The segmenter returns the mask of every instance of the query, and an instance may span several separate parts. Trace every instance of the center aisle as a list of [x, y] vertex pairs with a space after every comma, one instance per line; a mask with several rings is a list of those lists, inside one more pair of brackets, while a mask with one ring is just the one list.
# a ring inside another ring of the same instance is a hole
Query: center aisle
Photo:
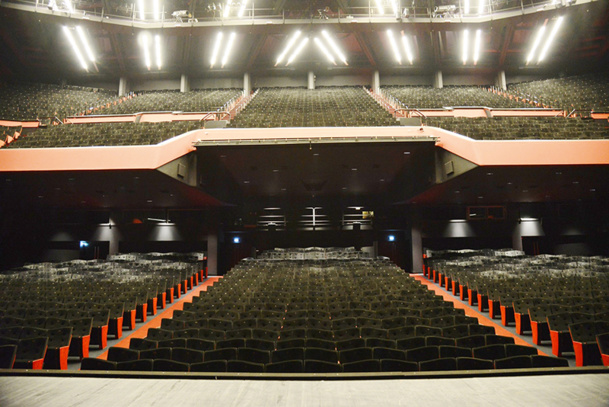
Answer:
[[[223, 277], [210, 277], [188, 293], [177, 300], [172, 305], [161, 312], [155, 317], [113, 346], [125, 348], [129, 348], [131, 338], [144, 338], [147, 336], [149, 328], [160, 328], [163, 319], [173, 317], [173, 312], [177, 310], [182, 310], [185, 302], [192, 302], [192, 298], [207, 290], [207, 288], [211, 286], [221, 279]], [[108, 351], [109, 347], [108, 346], [107, 350], [97, 357], [99, 359], [107, 360]]]

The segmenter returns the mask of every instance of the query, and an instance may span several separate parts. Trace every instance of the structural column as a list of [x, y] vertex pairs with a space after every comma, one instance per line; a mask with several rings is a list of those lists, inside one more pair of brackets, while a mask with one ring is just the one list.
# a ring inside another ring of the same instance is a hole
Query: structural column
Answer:
[[507, 90], [506, 76], [504, 70], [502, 70], [497, 73], [496, 86], [501, 89], [505, 91]]
[[218, 234], [212, 233], [207, 236], [207, 259], [208, 275], [213, 276], [218, 275]]
[[245, 74], [244, 72], [243, 85], [243, 96], [247, 97], [248, 96], [250, 95], [252, 90], [250, 74], [246, 72]]
[[118, 96], [120, 97], [124, 96], [128, 93], [127, 86], [127, 81], [126, 77], [120, 77], [119, 82], [119, 87]]
[[374, 93], [380, 93], [380, 77], [378, 69], [373, 72], [372, 79], [372, 89]]
[[180, 92], [185, 93], [190, 91], [190, 85], [188, 76], [184, 74], [182, 74], [181, 77], [180, 88]]
[[422, 272], [423, 268], [423, 252], [421, 231], [417, 226], [413, 225], [411, 229], [412, 261], [412, 273], [418, 273]]
[[443, 88], [443, 76], [442, 71], [439, 70], [435, 72], [434, 79], [434, 88], [439, 89]]
[[308, 74], [308, 89], [310, 90], [314, 90], [315, 88], [315, 75], [313, 71], [309, 71]]

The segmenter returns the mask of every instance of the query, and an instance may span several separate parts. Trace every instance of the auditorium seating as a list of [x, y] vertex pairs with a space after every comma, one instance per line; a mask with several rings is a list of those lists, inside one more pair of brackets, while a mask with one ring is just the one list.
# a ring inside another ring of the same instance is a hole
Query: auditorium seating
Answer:
[[[0, 345], [17, 345], [14, 367], [36, 369], [67, 369], [69, 357], [84, 359], [88, 358], [90, 346], [95, 345], [101, 349], [106, 347], [109, 328], [113, 326], [112, 336], [120, 339], [123, 323], [127, 329], [134, 329], [129, 318], [123, 322], [123, 314], [135, 311], [134, 307], [146, 304], [160, 295], [160, 288], [184, 286], [200, 272], [195, 263], [186, 261], [184, 256], [183, 261], [138, 259], [102, 262], [98, 261], [76, 261], [52, 264], [34, 264], [0, 274], [0, 283], [4, 289], [0, 293]], [[5, 364], [10, 364], [10, 353], [8, 348]], [[145, 314], [152, 314], [157, 311], [150, 309]], [[170, 334], [158, 340], [172, 338]], [[155, 349], [159, 343], [154, 342]]]
[[238, 89], [211, 89], [209, 90], [194, 90], [187, 92], [182, 92], [175, 90], [142, 92], [138, 92], [135, 96], [121, 103], [113, 103], [94, 113], [99, 114], [132, 114], [142, 112], [169, 111], [194, 112], [208, 112], [221, 110], [228, 102], [237, 98], [242, 94], [242, 90]]
[[549, 106], [563, 109], [569, 112], [574, 110], [609, 112], [609, 83], [606, 76], [598, 75], [579, 75], [569, 77], [549, 79], [518, 83], [508, 85], [508, 93], [531, 100], [537, 101]]
[[521, 102], [501, 96], [489, 91], [485, 88], [473, 86], [447, 86], [439, 89], [428, 86], [383, 86], [382, 91], [396, 99], [404, 106], [413, 109], [424, 109], [463, 106], [481, 106], [493, 108], [524, 108], [528, 106]]
[[116, 92], [94, 88], [67, 85], [63, 86], [49, 84], [29, 83], [0, 84], [0, 118], [8, 120], [33, 120], [47, 118], [55, 118], [62, 119], [67, 116], [81, 114], [92, 108], [112, 102], [117, 99]]
[[231, 121], [230, 126], [235, 128], [252, 127], [258, 128], [271, 127], [332, 127], [355, 126], [390, 126], [398, 124], [392, 116], [367, 95], [364, 89], [360, 87], [319, 87], [314, 90], [308, 90], [304, 88], [263, 88], [244, 110]]
[[423, 119], [424, 125], [442, 128], [478, 140], [527, 140], [531, 139], [544, 140], [583, 139], [609, 139], [609, 122], [600, 120], [591, 120], [579, 118], [520, 117], [469, 118], [438, 117], [428, 117]]
[[481, 302], [487, 301], [490, 318], [500, 318], [497, 308], [501, 310], [502, 325], [510, 324], [510, 319], [506, 317], [507, 310], [513, 309], [517, 332], [522, 335], [531, 335], [535, 345], [551, 342], [553, 355], [558, 356], [575, 352], [577, 366], [601, 363], [595, 337], [609, 331], [609, 300], [609, 259], [600, 257], [557, 256], [545, 255], [530, 257], [514, 251], [478, 251], [456, 252], [437, 252], [428, 262], [427, 275], [443, 274], [462, 292], [475, 292], [479, 308], [482, 312]]
[[69, 147], [111, 146], [134, 145], [148, 145], [157, 144], [174, 137], [195, 129], [201, 128], [201, 124], [197, 122], [179, 121], [181, 122], [137, 123], [102, 123], [80, 124], [69, 124], [53, 125], [28, 132], [27, 136], [20, 137], [18, 141], [11, 143], [7, 148], [46, 148]]
[[[264, 260], [244, 260], [213, 285], [184, 305], [184, 311], [174, 313], [173, 319], [162, 319], [160, 329], [150, 329], [146, 339], [134, 338], [130, 344], [132, 358], [139, 352], [139, 359], [167, 359], [190, 364], [190, 371], [214, 371], [270, 373], [285, 372], [325, 373], [430, 370], [454, 370], [460, 365], [465, 367], [494, 368], [494, 360], [517, 356], [529, 357], [537, 354], [537, 349], [514, 345], [513, 339], [496, 335], [493, 328], [480, 326], [475, 318], [467, 317], [386, 260], [357, 259], [291, 260], [268, 260], [273, 254], [263, 254]], [[477, 355], [481, 346], [502, 349], [498, 355]], [[186, 346], [168, 349], [167, 344], [179, 337], [186, 340]], [[473, 362], [458, 363], [458, 358], [475, 358]]]

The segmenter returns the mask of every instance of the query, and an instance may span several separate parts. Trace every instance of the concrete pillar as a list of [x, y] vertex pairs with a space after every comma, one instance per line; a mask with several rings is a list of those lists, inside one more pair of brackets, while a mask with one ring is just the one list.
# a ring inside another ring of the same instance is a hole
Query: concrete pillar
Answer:
[[314, 90], [315, 88], [315, 75], [313, 71], [309, 71], [308, 74], [308, 89], [310, 90]]
[[250, 74], [246, 72], [245, 74], [244, 72], [243, 85], [243, 96], [247, 96], [246, 97], [251, 94], [252, 88]]
[[412, 273], [421, 273], [423, 270], [423, 252], [421, 230], [416, 226], [411, 227], [411, 234], [412, 256]]
[[434, 79], [434, 88], [439, 89], [443, 88], [443, 76], [442, 71], [439, 70], [435, 72]]
[[207, 259], [208, 275], [213, 276], [218, 274], [218, 234], [209, 234], [207, 237]]
[[190, 85], [188, 76], [184, 74], [182, 74], [181, 77], [180, 88], [180, 92], [185, 93], [190, 91]]
[[502, 70], [497, 73], [496, 84], [496, 86], [500, 89], [506, 91], [507, 89], [506, 77], [505, 72], [506, 71]]
[[380, 91], [380, 77], [378, 69], [373, 72], [372, 79], [372, 88], [373, 92], [378, 94]]
[[125, 96], [128, 92], [128, 88], [127, 81], [126, 77], [120, 77], [119, 82], [119, 87], [118, 96]]

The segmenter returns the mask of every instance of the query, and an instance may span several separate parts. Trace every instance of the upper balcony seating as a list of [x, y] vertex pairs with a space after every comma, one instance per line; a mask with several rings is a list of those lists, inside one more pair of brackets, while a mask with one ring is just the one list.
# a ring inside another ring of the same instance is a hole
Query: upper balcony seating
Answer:
[[269, 88], [261, 89], [258, 94], [236, 118], [231, 121], [230, 126], [236, 128], [253, 127], [257, 128], [266, 127], [332, 127], [355, 126], [385, 126], [398, 125], [394, 118], [371, 98], [366, 93], [361, 87], [320, 87], [314, 90], [308, 90], [304, 88]]
[[531, 100], [536, 101], [555, 108], [561, 108], [569, 112], [573, 110], [596, 111], [609, 112], [609, 81], [606, 75], [585, 75], [518, 83], [508, 85], [508, 92], [516, 96], [525, 97]]
[[404, 105], [410, 108], [423, 109], [462, 106], [483, 106], [493, 108], [523, 108], [530, 107], [522, 102], [503, 97], [479, 87], [471, 86], [449, 86], [439, 89], [434, 88], [430, 86], [388, 86], [381, 88], [387, 93], [397, 99]]

